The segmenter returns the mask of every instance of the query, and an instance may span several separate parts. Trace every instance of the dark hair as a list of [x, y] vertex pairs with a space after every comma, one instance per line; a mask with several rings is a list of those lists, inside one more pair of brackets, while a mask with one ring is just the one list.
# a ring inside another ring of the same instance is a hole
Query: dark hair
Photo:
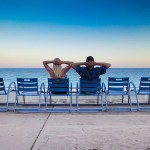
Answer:
[[93, 61], [94, 61], [94, 58], [92, 56], [88, 56], [86, 59], [86, 62]]

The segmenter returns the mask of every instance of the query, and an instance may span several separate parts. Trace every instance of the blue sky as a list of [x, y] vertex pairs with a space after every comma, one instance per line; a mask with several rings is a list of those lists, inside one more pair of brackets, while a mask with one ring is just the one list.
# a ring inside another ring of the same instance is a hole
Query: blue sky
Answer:
[[92, 55], [95, 59], [95, 61], [104, 62], [108, 62], [112, 64], [112, 67], [150, 67], [150, 60], [149, 62], [150, 51], [150, 0], [0, 0], [0, 67], [43, 67], [42, 62], [44, 60], [51, 60], [57, 57], [61, 58], [63, 60], [68, 60], [76, 62], [85, 60], [88, 55]]

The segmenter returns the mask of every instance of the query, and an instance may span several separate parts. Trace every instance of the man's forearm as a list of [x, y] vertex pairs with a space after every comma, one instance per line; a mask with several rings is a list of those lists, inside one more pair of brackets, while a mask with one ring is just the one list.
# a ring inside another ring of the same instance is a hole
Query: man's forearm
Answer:
[[71, 67], [75, 69], [77, 66], [83, 65], [87, 65], [87, 62], [76, 62], [78, 63], [73, 63], [72, 62]]
[[103, 66], [107, 68], [108, 68], [112, 65], [111, 64], [103, 62], [95, 62], [95, 65]]

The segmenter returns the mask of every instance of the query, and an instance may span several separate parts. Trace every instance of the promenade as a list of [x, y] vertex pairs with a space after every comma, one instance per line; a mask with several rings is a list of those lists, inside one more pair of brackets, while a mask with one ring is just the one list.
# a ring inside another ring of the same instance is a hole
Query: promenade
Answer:
[[110, 112], [88, 113], [24, 113], [4, 112], [0, 112], [0, 149], [3, 150], [150, 150], [150, 112]]

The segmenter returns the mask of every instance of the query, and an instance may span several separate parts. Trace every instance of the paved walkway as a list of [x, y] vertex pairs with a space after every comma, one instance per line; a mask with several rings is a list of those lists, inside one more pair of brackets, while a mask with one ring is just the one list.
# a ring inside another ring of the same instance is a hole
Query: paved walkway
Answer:
[[0, 112], [0, 149], [3, 150], [66, 150], [127, 150], [150, 150], [150, 112], [120, 112], [86, 113], [26, 113]]

